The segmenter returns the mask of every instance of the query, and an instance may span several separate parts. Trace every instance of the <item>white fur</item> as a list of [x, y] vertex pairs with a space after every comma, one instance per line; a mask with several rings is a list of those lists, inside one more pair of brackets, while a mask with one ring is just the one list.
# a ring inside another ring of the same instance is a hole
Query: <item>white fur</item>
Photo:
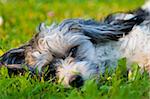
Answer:
[[[150, 66], [150, 29], [149, 31], [150, 22], [147, 27], [146, 25], [135, 26], [131, 32], [130, 33], [130, 34], [119, 40], [122, 42], [121, 46], [122, 56], [127, 58], [129, 63], [138, 63], [140, 67], [144, 69], [144, 66]], [[150, 69], [149, 72], [150, 74]]]

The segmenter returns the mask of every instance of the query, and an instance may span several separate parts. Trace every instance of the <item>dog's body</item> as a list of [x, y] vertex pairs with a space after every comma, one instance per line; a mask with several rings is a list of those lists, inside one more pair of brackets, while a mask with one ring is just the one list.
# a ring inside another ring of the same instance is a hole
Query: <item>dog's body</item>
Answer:
[[36, 67], [41, 72], [42, 67], [51, 64], [51, 68], [56, 68], [56, 75], [59, 79], [59, 82], [66, 86], [74, 86], [78, 87], [83, 85], [83, 81], [96, 76], [101, 72], [104, 72], [106, 66], [112, 66], [114, 69], [117, 64], [117, 60], [123, 57], [126, 57], [130, 67], [130, 63], [137, 62], [142, 69], [146, 69], [150, 74], [150, 14], [150, 2], [149, 2], [143, 6], [141, 10], [138, 10], [132, 13], [122, 14], [124, 13], [115, 14], [111, 15], [104, 20], [105, 21], [100, 23], [92, 20], [71, 19], [63, 21], [60, 25], [54, 25], [54, 24], [49, 27], [44, 26], [42, 23], [39, 28], [39, 33], [28, 43], [20, 48], [11, 50], [4, 54], [2, 58], [1, 64], [3, 64], [10, 68], [21, 68], [21, 64], [26, 64], [30, 70], [35, 70]]

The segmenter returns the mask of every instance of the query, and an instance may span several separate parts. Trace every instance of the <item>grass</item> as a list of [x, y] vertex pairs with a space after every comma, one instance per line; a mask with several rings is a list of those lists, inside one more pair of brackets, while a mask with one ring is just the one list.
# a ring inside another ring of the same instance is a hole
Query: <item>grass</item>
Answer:
[[[16, 47], [22, 44], [31, 39], [31, 38], [36, 32], [35, 30], [39, 23], [44, 22], [50, 24], [53, 22], [59, 22], [67, 18], [82, 18], [86, 19], [93, 18], [97, 20], [100, 20], [106, 16], [110, 13], [116, 12], [120, 11], [123, 12], [135, 9], [142, 5], [144, 1], [142, 0], [83, 0], [42, 0], [0, 0], [0, 15], [3, 19], [3, 23], [0, 27], [0, 56], [9, 49]], [[29, 71], [23, 76], [17, 76], [9, 77], [7, 68], [1, 68], [0, 73], [0, 99], [7, 98], [15, 99], [16, 98], [37, 98], [37, 99], [41, 98], [48, 99], [46, 98], [55, 99], [66, 98], [71, 99], [75, 98], [76, 99], [100, 99], [98, 98], [107, 99], [107, 98], [114, 99], [150, 99], [150, 80], [147, 73], [141, 75], [138, 71], [137, 65], [133, 65], [133, 72], [126, 76], [126, 68], [123, 67], [126, 66], [124, 58], [119, 61], [117, 71], [110, 73], [105, 73], [99, 81], [91, 80], [87, 81], [84, 86], [80, 89], [72, 88], [68, 89], [62, 88], [64, 87], [60, 85], [49, 81], [40, 81], [37, 79], [28, 77]]]

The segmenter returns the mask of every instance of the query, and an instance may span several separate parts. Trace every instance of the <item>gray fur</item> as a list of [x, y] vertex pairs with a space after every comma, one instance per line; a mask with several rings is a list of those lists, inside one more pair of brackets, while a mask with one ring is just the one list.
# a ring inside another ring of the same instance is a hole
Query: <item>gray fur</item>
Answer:
[[[56, 69], [56, 75], [61, 83], [67, 87], [69, 87], [69, 79], [74, 75], [79, 75], [85, 80], [98, 76], [100, 72], [105, 72], [105, 67], [108, 66], [115, 68], [118, 59], [124, 57], [128, 58], [128, 64], [135, 62], [139, 64], [142, 69], [146, 69], [150, 73], [150, 45], [149, 47], [150, 42], [149, 37], [150, 39], [150, 25], [149, 14], [145, 14], [145, 12], [142, 14], [134, 14], [136, 13], [130, 14], [116, 14], [112, 17], [107, 18], [102, 22], [96, 22], [93, 20], [71, 19], [66, 20], [61, 23], [57, 25], [53, 24], [50, 26], [46, 26], [42, 23], [39, 27], [39, 33], [35, 35], [32, 40], [27, 43], [25, 47], [21, 48], [15, 49], [17, 52], [22, 51], [24, 57], [19, 64], [25, 64], [32, 70], [38, 68], [39, 72], [42, 72], [42, 68], [48, 64], [52, 64]], [[11, 50], [2, 56], [1, 64], [8, 65], [19, 65], [15, 61], [17, 57], [10, 57], [15, 51]], [[150, 6], [145, 5], [142, 9], [148, 12]], [[70, 50], [75, 47], [77, 48], [75, 55], [71, 55], [75, 52], [70, 52]], [[11, 63], [7, 61], [11, 59]]]

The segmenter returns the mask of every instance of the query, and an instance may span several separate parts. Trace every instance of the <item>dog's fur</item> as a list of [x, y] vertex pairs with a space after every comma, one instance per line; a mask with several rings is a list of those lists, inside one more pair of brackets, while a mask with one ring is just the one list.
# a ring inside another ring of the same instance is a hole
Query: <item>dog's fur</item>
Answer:
[[119, 58], [126, 57], [128, 61], [128, 66], [130, 66], [130, 63], [137, 62], [143, 70], [146, 69], [150, 74], [150, 39], [149, 41], [150, 35], [150, 1], [148, 1], [142, 8], [132, 12], [128, 13], [120, 13], [109, 15], [104, 21], [100, 22], [96, 22], [93, 20], [70, 19], [63, 21], [60, 25], [53, 24], [49, 27], [44, 25], [43, 23], [39, 26], [39, 30], [38, 34], [36, 34], [34, 38], [26, 44], [16, 49], [13, 49], [5, 53], [1, 58], [1, 63], [9, 68], [22, 68], [22, 64], [26, 64], [32, 72], [37, 68], [39, 72], [42, 72], [42, 67], [47, 66], [45, 65], [51, 64], [51, 68], [56, 68], [56, 75], [61, 83], [67, 87], [70, 86], [74, 86], [78, 87], [83, 85], [83, 81], [94, 77], [99, 75], [100, 72], [104, 72], [106, 66], [112, 66], [114, 69], [117, 64], [117, 61]]

